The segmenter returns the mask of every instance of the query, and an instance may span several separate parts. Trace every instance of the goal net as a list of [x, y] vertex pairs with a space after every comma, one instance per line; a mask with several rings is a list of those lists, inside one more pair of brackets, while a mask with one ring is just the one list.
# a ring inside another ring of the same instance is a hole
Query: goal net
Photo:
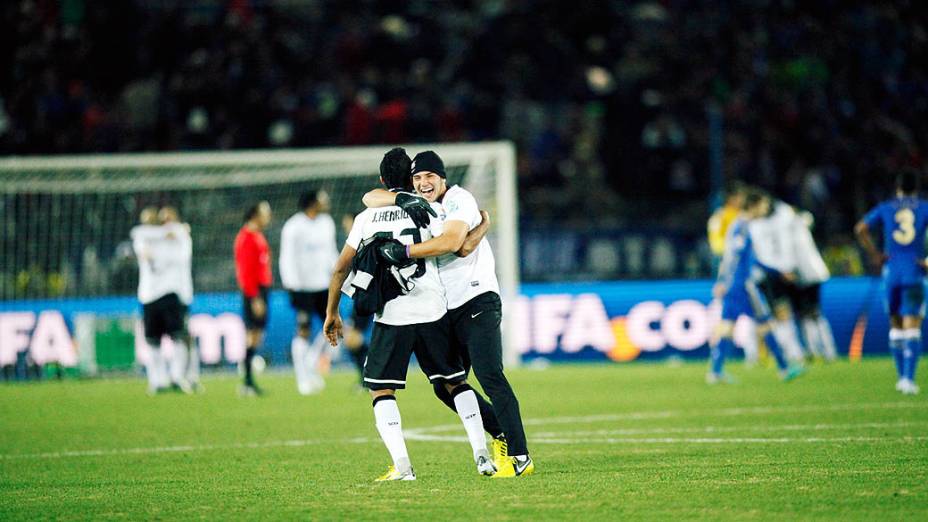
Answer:
[[[273, 267], [279, 288], [276, 255], [279, 251], [280, 230], [285, 220], [296, 211], [299, 195], [307, 189], [325, 189], [331, 197], [331, 214], [337, 223], [362, 211], [361, 195], [378, 185], [379, 165], [387, 146], [299, 150], [73, 156], [0, 159], [0, 223], [4, 229], [0, 242], [0, 306], [7, 308], [26, 300], [131, 295], [136, 291], [137, 269], [128, 235], [143, 207], [169, 205], [178, 208], [182, 220], [190, 224], [194, 246], [194, 284], [196, 294], [236, 290], [232, 245], [246, 207], [261, 200], [269, 201], [275, 218], [266, 235], [275, 254]], [[517, 253], [517, 208], [514, 147], [508, 142], [412, 145], [404, 147], [411, 156], [423, 150], [435, 150], [445, 161], [449, 184], [459, 183], [474, 194], [481, 208], [489, 211], [491, 218], [490, 241], [494, 250], [504, 303], [513, 303], [519, 284]], [[510, 326], [504, 325], [505, 346], [511, 346]], [[507, 363], [518, 361], [513, 350], [507, 349]], [[342, 241], [348, 231], [341, 229], [339, 237]]]

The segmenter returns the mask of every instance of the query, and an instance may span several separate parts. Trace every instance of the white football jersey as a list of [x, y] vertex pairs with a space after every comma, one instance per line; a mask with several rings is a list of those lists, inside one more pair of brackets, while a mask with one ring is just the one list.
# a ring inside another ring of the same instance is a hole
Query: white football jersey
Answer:
[[790, 206], [782, 202], [775, 202], [772, 213], [764, 218], [753, 220], [749, 226], [754, 252], [759, 263], [782, 273], [795, 272], [797, 268], [794, 242], [792, 237], [795, 212]]
[[279, 260], [280, 275], [284, 289], [300, 291], [320, 291], [327, 290], [338, 256], [335, 223], [330, 215], [324, 213], [311, 218], [302, 211], [288, 218], [282, 229]]
[[176, 293], [182, 302], [189, 305], [193, 298], [192, 271], [192, 242], [187, 224], [172, 223], [164, 225], [139, 225], [133, 228], [130, 233], [139, 266], [138, 300], [145, 305], [171, 293]]
[[809, 227], [811, 223], [801, 214], [797, 213], [793, 221], [793, 236], [796, 259], [797, 275], [800, 283], [804, 285], [819, 284], [827, 281], [830, 277], [830, 273], [816, 245]]
[[[458, 308], [477, 296], [487, 292], [500, 293], [498, 280], [495, 271], [495, 260], [490, 244], [484, 236], [473, 253], [465, 257], [459, 257], [453, 253], [447, 254], [437, 258], [439, 274], [447, 295], [449, 309]], [[463, 221], [470, 231], [479, 225], [482, 220], [477, 202], [471, 193], [457, 185], [448, 188], [440, 202], [432, 205], [438, 214], [438, 218], [432, 218], [430, 229], [433, 235], [438, 236], [443, 233], [444, 223], [448, 221]]]
[[[438, 274], [437, 264], [433, 258], [417, 260], [416, 276], [410, 280], [415, 286], [408, 294], [399, 296], [386, 303], [382, 314], [375, 316], [375, 321], [390, 325], [407, 325], [425, 323], [436, 321], [446, 314], [447, 306], [444, 288]], [[396, 239], [406, 246], [422, 242], [432, 237], [428, 229], [419, 229], [403, 210], [396, 206], [367, 209], [357, 216], [346, 241], [347, 245], [357, 250], [363, 241], [378, 235]]]

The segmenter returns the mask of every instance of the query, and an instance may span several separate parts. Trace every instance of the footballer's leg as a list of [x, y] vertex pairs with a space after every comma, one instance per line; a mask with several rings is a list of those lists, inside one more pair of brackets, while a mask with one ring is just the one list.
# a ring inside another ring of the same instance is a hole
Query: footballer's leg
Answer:
[[252, 298], [244, 297], [243, 303], [244, 311], [244, 320], [246, 328], [246, 350], [243, 362], [244, 370], [244, 381], [239, 393], [244, 396], [258, 396], [264, 393], [257, 385], [254, 378], [254, 363], [259, 347], [263, 341], [264, 333], [268, 318], [267, 289], [261, 289], [259, 295]]
[[371, 351], [364, 369], [363, 383], [370, 391], [373, 400], [372, 404], [376, 427], [392, 460], [392, 464], [384, 475], [376, 480], [380, 481], [416, 480], [402, 432], [402, 422], [394, 391], [405, 388], [406, 373], [416, 334], [413, 326], [395, 326], [376, 323], [372, 334]]
[[763, 339], [768, 349], [775, 360], [781, 380], [787, 382], [797, 377], [803, 373], [802, 367], [797, 365], [790, 365], [787, 361], [777, 337], [774, 333], [776, 324], [772, 317], [766, 300], [753, 281], [748, 281], [745, 286], [753, 314], [757, 318], [758, 328], [758, 333]]
[[161, 347], [161, 338], [165, 332], [163, 315], [161, 310], [162, 302], [160, 299], [150, 303], [143, 305], [143, 330], [146, 343], [149, 350], [149, 357], [146, 366], [146, 373], [148, 381], [148, 395], [154, 395], [163, 390], [168, 386], [169, 379], [166, 362]]
[[483, 475], [492, 475], [497, 471], [487, 448], [480, 408], [475, 392], [465, 381], [465, 372], [463, 364], [457, 353], [451, 349], [449, 339], [450, 322], [447, 314], [438, 321], [416, 325], [417, 333], [415, 352], [421, 368], [432, 384], [442, 386], [452, 399], [454, 407], [464, 427], [478, 472]]
[[[505, 456], [506, 442], [504, 433], [492, 405], [477, 391], [473, 390], [477, 400], [483, 424], [483, 429], [493, 438], [494, 460], [499, 456]], [[442, 383], [434, 383], [433, 390], [437, 398], [443, 402], [449, 408], [457, 413], [453, 397]], [[471, 368], [469, 353], [461, 348], [455, 337], [451, 335], [450, 340], [452, 353], [460, 357], [465, 373], [469, 372]]]
[[924, 303], [924, 286], [920, 284], [910, 286], [905, 289], [903, 299], [903, 333], [904, 337], [903, 350], [903, 374], [904, 384], [900, 390], [903, 394], [912, 395], [918, 394], [920, 390], [915, 381], [917, 366], [922, 349], [921, 326]]
[[314, 391], [312, 378], [307, 361], [310, 350], [309, 336], [310, 332], [310, 318], [306, 292], [292, 291], [289, 294], [291, 304], [296, 314], [296, 330], [291, 342], [291, 354], [298, 392], [302, 395], [311, 395]]
[[450, 312], [454, 336], [469, 355], [475, 376], [488, 396], [505, 434], [508, 451], [506, 457], [497, 463], [498, 472], [494, 477], [509, 477], [532, 474], [535, 468], [529, 454], [518, 401], [503, 371], [501, 330], [502, 308], [498, 294], [489, 292], [477, 296], [464, 305]]
[[724, 364], [726, 359], [730, 354], [734, 346], [733, 338], [734, 326], [733, 320], [723, 318], [718, 325], [714, 340], [710, 348], [710, 369], [706, 376], [706, 380], [707, 384], [729, 383], [733, 381], [730, 376], [724, 372]]

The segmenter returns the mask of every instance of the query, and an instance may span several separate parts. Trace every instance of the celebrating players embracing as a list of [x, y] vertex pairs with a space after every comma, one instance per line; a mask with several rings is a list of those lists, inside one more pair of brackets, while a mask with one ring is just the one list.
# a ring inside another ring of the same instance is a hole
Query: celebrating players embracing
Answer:
[[[422, 369], [430, 381], [450, 395], [466, 431], [479, 474], [492, 475], [496, 469], [487, 449], [479, 406], [474, 392], [466, 382], [463, 364], [450, 350], [447, 305], [444, 292], [434, 259], [404, 264], [406, 277], [413, 278], [401, 294], [379, 303], [363, 377], [364, 386], [370, 389], [376, 425], [394, 464], [378, 481], [412, 480], [416, 478], [406, 447], [395, 390], [405, 388], [407, 368], [411, 354], [415, 353]], [[379, 293], [398, 275], [392, 270], [374, 270], [375, 274], [362, 270], [378, 260], [377, 244], [391, 242], [404, 248], [428, 238], [428, 230], [420, 230], [403, 209], [394, 206], [367, 210], [357, 215], [330, 282], [324, 332], [334, 346], [343, 332], [339, 304], [343, 285], [353, 268], [355, 276], [350, 283], [355, 296], [364, 291]], [[381, 181], [392, 190], [407, 188], [409, 181], [409, 159], [403, 149], [393, 149], [386, 154], [381, 164]], [[357, 296], [355, 306], [360, 306]]]
[[[415, 190], [439, 211], [439, 216], [432, 220], [433, 239], [404, 247], [389, 244], [382, 247], [383, 256], [395, 264], [403, 264], [409, 259], [436, 258], [442, 283], [448, 296], [448, 315], [450, 319], [452, 341], [468, 369], [472, 367], [475, 375], [492, 402], [492, 406], [480, 398], [486, 431], [494, 438], [494, 452], [499, 472], [493, 477], [500, 478], [527, 475], [534, 472], [534, 464], [529, 454], [517, 398], [503, 372], [501, 327], [502, 309], [493, 253], [488, 241], [483, 237], [474, 249], [461, 251], [472, 231], [484, 221], [474, 196], [459, 185], [448, 186], [443, 162], [436, 152], [426, 151], [416, 155], [412, 163], [412, 182]], [[398, 196], [382, 190], [374, 190], [365, 195], [364, 203], [372, 207], [394, 203]], [[451, 408], [455, 406], [447, 392], [436, 385], [434, 390], [439, 399]]]

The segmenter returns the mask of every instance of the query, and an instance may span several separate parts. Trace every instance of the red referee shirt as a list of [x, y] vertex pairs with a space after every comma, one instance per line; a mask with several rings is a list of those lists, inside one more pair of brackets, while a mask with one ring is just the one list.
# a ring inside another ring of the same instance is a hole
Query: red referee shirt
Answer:
[[260, 231], [247, 229], [244, 225], [237, 234], [234, 245], [234, 251], [237, 281], [240, 288], [246, 297], [255, 297], [258, 293], [260, 287], [270, 287], [272, 283], [272, 275], [270, 265], [270, 259], [271, 255], [269, 246], [265, 237]]

